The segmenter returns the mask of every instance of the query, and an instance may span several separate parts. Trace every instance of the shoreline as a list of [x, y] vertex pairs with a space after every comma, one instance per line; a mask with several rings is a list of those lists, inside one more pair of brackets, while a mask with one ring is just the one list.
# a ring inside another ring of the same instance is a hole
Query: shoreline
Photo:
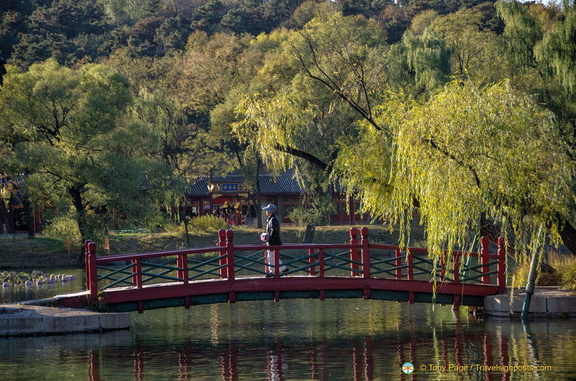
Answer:
[[0, 337], [15, 337], [38, 336], [72, 334], [83, 333], [100, 333], [109, 331], [130, 329], [131, 317], [129, 313], [102, 313], [83, 309], [51, 307], [31, 304], [5, 304], [0, 306]]
[[[531, 300], [530, 307], [528, 313], [528, 318], [545, 319], [571, 319], [576, 318], [576, 291], [572, 291], [560, 290], [558, 286], [537, 286]], [[525, 288], [515, 289], [508, 287], [506, 293], [488, 296], [484, 300], [484, 314], [491, 317], [520, 319], [526, 294]]]

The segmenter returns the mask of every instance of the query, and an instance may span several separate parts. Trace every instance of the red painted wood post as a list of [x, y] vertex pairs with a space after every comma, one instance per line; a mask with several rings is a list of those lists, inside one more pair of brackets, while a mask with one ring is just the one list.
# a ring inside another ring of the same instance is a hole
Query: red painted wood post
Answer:
[[457, 283], [460, 282], [459, 275], [459, 268], [461, 255], [456, 253], [454, 253], [452, 257], [453, 271], [453, 282]]
[[320, 248], [319, 251], [319, 277], [322, 278], [325, 276], [325, 257], [324, 248]]
[[397, 280], [402, 278], [402, 269], [400, 268], [402, 265], [401, 255], [401, 251], [399, 248], [395, 250], [395, 255], [396, 259], [395, 262], [395, 266], [397, 267], [395, 271]]
[[280, 270], [279, 272], [280, 264], [280, 254], [279, 249], [274, 249], [274, 277], [277, 278], [280, 276]]
[[[453, 252], [452, 255], [453, 278], [453, 280], [454, 284], [455, 283], [459, 282], [459, 266], [461, 255], [462, 254]], [[459, 307], [461, 303], [461, 295], [459, 294], [454, 294], [453, 297], [453, 305], [452, 309], [456, 311]]]
[[[227, 257], [227, 252], [224, 252], [220, 251], [218, 256], [224, 256], [222, 259], [221, 257], [219, 262], [221, 267], [220, 270], [220, 278], [224, 279], [228, 277]], [[219, 240], [218, 242], [218, 246], [223, 247], [227, 245], [226, 241], [227, 237], [227, 232], [223, 229], [219, 229], [218, 232], [218, 236]]]
[[142, 288], [143, 286], [142, 271], [142, 265], [141, 260], [137, 259], [132, 259], [132, 264], [133, 264], [132, 268], [133, 276], [133, 285], [138, 288]]
[[498, 275], [497, 284], [501, 290], [505, 291], [506, 287], [506, 254], [505, 241], [503, 237], [498, 237], [498, 252], [497, 250], [498, 257]]
[[[353, 277], [358, 275], [359, 265], [360, 264], [356, 263], [360, 261], [358, 249], [357, 247], [351, 247], [350, 251], [351, 269], [350, 275]], [[353, 227], [354, 228], [350, 228], [350, 245], [356, 246], [358, 243], [358, 229]]]
[[369, 230], [366, 226], [361, 229], [361, 233], [362, 239], [361, 237], [362, 253], [362, 265], [363, 277], [367, 279], [370, 278], [370, 259], [369, 240], [368, 238], [369, 234]]
[[97, 273], [96, 252], [96, 244], [90, 240], [85, 240], [85, 261], [87, 281], [86, 281], [91, 300], [94, 304], [97, 300], [98, 296], [98, 277]]
[[[314, 264], [316, 261], [316, 259], [312, 256], [314, 252], [314, 249], [312, 248], [308, 248], [308, 261], [310, 265]], [[315, 270], [315, 266], [310, 266], [309, 269], [309, 275], [313, 276], [316, 274]]]
[[447, 265], [443, 255], [440, 259], [439, 265], [440, 267], [440, 279], [441, 281], [445, 281], [446, 271], [446, 267]]
[[[489, 246], [490, 242], [488, 237], [482, 235], [481, 240], [481, 252], [480, 250], [481, 258], [481, 264], [483, 265], [481, 268], [481, 272], [484, 273], [488, 273], [489, 269], [487, 265], [488, 264], [490, 260], [489, 255], [490, 254], [489, 250]], [[482, 283], [485, 284], [489, 284], [490, 282], [490, 277], [489, 275], [486, 275], [482, 276]]]
[[226, 275], [229, 280], [235, 280], [235, 269], [234, 246], [234, 241], [233, 243], [234, 236], [232, 230], [226, 230], [226, 238], [227, 268]]
[[182, 279], [183, 284], [189, 284], [188, 267], [187, 254], [178, 254], [177, 258], [178, 276], [179, 279]]
[[407, 279], [410, 280], [414, 280], [414, 261], [413, 254], [409, 251], [408, 247], [406, 252], [408, 268], [407, 275]]
[[461, 295], [459, 294], [454, 294], [453, 297], [453, 305], [452, 309], [455, 310], [456, 310], [460, 307], [461, 301]]

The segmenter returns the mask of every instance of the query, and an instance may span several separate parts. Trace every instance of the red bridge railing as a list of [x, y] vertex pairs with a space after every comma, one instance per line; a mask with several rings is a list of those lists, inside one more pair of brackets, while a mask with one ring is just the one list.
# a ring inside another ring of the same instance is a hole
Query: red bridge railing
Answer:
[[[120, 303], [124, 300], [169, 297], [184, 296], [188, 302], [190, 295], [224, 292], [229, 294], [227, 302], [236, 302], [236, 293], [240, 290], [255, 292], [259, 289], [276, 292], [274, 298], [278, 300], [281, 291], [318, 290], [321, 300], [326, 289], [362, 288], [362, 297], [370, 297], [372, 289], [391, 289], [409, 292], [409, 302], [415, 302], [414, 293], [419, 291], [430, 292], [445, 290], [454, 296], [453, 305], [460, 305], [460, 297], [469, 293], [483, 296], [504, 291], [506, 286], [506, 256], [503, 238], [499, 239], [497, 247], [491, 251], [489, 239], [485, 237], [480, 238], [480, 252], [454, 251], [446, 254], [440, 259], [429, 258], [427, 248], [403, 248], [393, 245], [369, 243], [369, 228], [351, 228], [349, 242], [340, 244], [286, 244], [281, 246], [247, 245], [235, 245], [233, 231], [219, 230], [217, 246], [182, 250], [106, 256], [96, 256], [96, 244], [90, 240], [85, 243], [86, 257], [87, 288], [91, 302]], [[275, 250], [274, 276], [269, 278], [264, 277], [269, 268], [264, 259], [266, 249]], [[290, 270], [279, 274], [279, 257]], [[297, 278], [298, 282], [279, 281]], [[203, 290], [191, 292], [192, 287]]]

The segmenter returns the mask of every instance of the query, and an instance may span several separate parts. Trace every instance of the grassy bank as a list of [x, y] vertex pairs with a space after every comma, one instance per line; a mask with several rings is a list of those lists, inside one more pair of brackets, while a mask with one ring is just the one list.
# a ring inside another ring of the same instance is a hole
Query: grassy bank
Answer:
[[[34, 238], [29, 238], [25, 235], [5, 236], [0, 235], [0, 270], [21, 270], [55, 268], [79, 267], [79, 257], [83, 250], [80, 244], [71, 245], [59, 239], [40, 235]], [[183, 249], [187, 247], [184, 233], [115, 233], [110, 235], [109, 243], [97, 241], [97, 250], [99, 255], [108, 255]], [[349, 242], [349, 226], [324, 226], [316, 228], [314, 241], [318, 243], [338, 243]], [[190, 234], [190, 247], [202, 247], [213, 246], [217, 244], [217, 231], [211, 232], [196, 231]], [[242, 227], [234, 230], [234, 237], [236, 244], [248, 244], [261, 243], [258, 238], [263, 229], [251, 229]], [[379, 243], [397, 243], [397, 237], [381, 226], [370, 226], [370, 240]], [[285, 226], [282, 233], [284, 243], [297, 243], [302, 242], [303, 228]]]

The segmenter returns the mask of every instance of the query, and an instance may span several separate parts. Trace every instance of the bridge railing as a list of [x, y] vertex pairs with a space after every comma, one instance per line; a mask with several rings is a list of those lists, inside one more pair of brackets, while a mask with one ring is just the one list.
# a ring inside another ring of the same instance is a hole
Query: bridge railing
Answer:
[[[96, 256], [96, 244], [90, 240], [85, 242], [86, 256], [87, 288], [93, 301], [97, 300], [99, 292], [121, 288], [143, 288], [151, 284], [167, 283], [185, 285], [198, 280], [222, 280], [233, 281], [238, 277], [264, 276], [273, 265], [273, 278], [292, 276], [375, 278], [387, 278], [401, 280], [420, 280], [456, 283], [474, 283], [497, 286], [504, 291], [506, 283], [506, 257], [503, 238], [499, 239], [496, 252], [491, 252], [489, 238], [481, 237], [480, 252], [454, 251], [443, 255], [440, 259], [429, 257], [427, 248], [403, 248], [393, 245], [369, 243], [369, 228], [351, 228], [349, 242], [340, 244], [287, 244], [279, 246], [249, 245], [235, 245], [233, 231], [219, 230], [218, 235], [218, 246], [180, 250], [106, 256]], [[276, 263], [267, 265], [265, 258], [266, 250], [274, 250]], [[280, 257], [289, 270], [280, 274]]]

